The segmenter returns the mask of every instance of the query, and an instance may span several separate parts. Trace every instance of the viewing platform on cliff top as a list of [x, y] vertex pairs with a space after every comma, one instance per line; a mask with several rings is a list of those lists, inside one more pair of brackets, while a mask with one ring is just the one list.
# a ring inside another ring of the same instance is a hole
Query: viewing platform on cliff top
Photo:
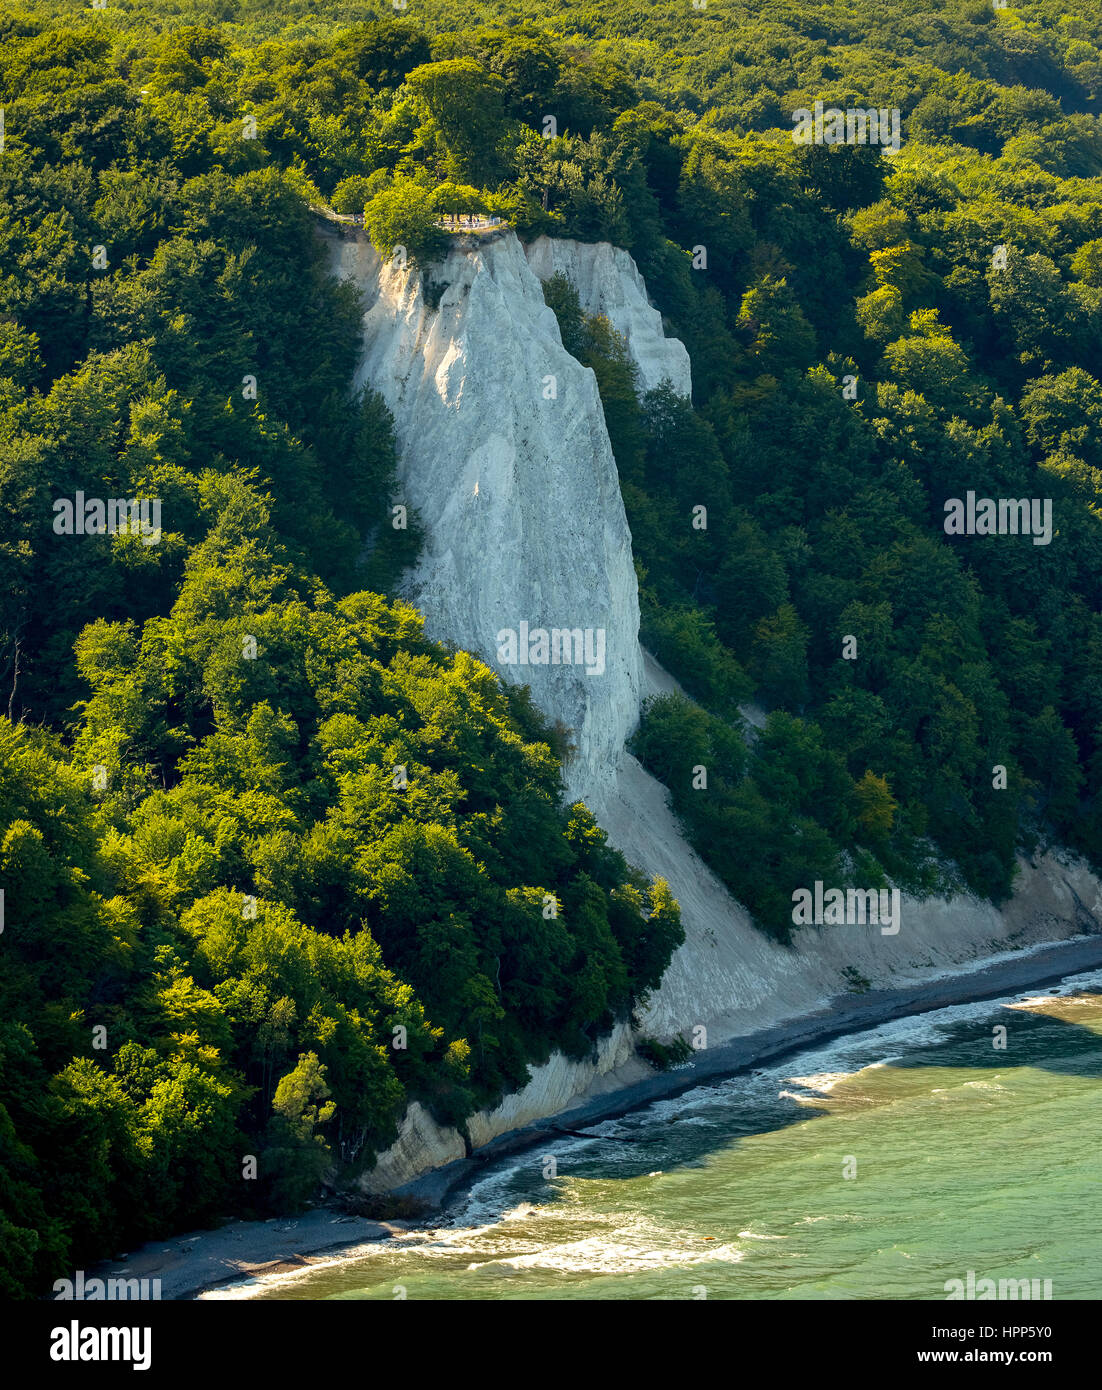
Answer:
[[[475, 249], [478, 245], [493, 241], [513, 230], [511, 223], [501, 217], [478, 214], [443, 214], [437, 221], [437, 225], [455, 239], [455, 246], [460, 249]], [[320, 217], [348, 231], [340, 234], [354, 236], [364, 231], [364, 214], [341, 214], [326, 206], [311, 204], [311, 210]]]
[[511, 223], [501, 217], [478, 214], [446, 214], [439, 218], [437, 224], [452, 237], [457, 248], [465, 250], [476, 249], [480, 245], [491, 242], [509, 233], [512, 229]]
[[443, 214], [436, 223], [445, 230], [452, 233], [470, 234], [491, 233], [508, 228], [509, 224], [500, 217], [481, 214]]

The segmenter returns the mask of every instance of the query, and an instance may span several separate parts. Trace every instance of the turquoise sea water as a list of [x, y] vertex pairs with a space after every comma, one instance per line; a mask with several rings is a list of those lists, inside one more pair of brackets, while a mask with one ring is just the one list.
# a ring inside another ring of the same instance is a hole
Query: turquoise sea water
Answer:
[[[455, 1202], [442, 1224], [290, 1276], [218, 1294], [276, 1299], [943, 1299], [950, 1279], [1051, 1279], [1053, 1299], [1102, 1297], [1102, 1143], [1102, 974], [1065, 980], [1054, 992], [951, 1008], [841, 1039], [756, 1073], [709, 1085], [598, 1127], [599, 1139], [557, 1139], [553, 1151], [534, 1150], [500, 1162]], [[1005, 1051], [992, 1046], [999, 1026], [1007, 1028]]]

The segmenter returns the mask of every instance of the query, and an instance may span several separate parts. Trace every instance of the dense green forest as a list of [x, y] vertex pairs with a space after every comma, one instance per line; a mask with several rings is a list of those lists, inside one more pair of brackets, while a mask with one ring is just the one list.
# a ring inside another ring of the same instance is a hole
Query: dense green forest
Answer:
[[[613, 853], [585, 808], [561, 806], [560, 744], [527, 699], [471, 657], [424, 641], [419, 613], [381, 596], [418, 541], [387, 524], [395, 453], [389, 418], [378, 397], [348, 398], [360, 322], [356, 299], [324, 273], [301, 171], [269, 150], [194, 125], [193, 81], [167, 78], [163, 98], [142, 100], [128, 42], [117, 48], [90, 25], [59, 30], [25, 17], [5, 21], [0, 459], [3, 674], [0, 840], [0, 1292], [38, 1291], [70, 1266], [200, 1221], [300, 1206], [326, 1177], [353, 1178], [391, 1141], [410, 1098], [452, 1125], [519, 1085], [555, 1048], [581, 1059], [659, 978], [681, 934], [676, 903]], [[159, 498], [160, 534], [59, 535], [53, 501], [77, 496]], [[189, 29], [178, 52], [223, 53], [218, 37]], [[147, 67], [161, 71], [164, 45], [149, 37]]]
[[[314, 0], [78, 5], [42, 0], [0, 16], [0, 517], [0, 886], [0, 1291], [34, 1292], [69, 1265], [193, 1222], [301, 1204], [334, 1166], [352, 1175], [390, 1141], [407, 1098], [453, 1124], [518, 1083], [557, 1046], [579, 1057], [658, 980], [680, 935], [676, 905], [611, 851], [585, 808], [560, 806], [560, 737], [480, 663], [424, 641], [417, 613], [387, 595], [418, 538], [388, 525], [395, 448], [385, 407], [369, 392], [350, 402], [358, 307], [323, 271], [308, 204], [360, 211], [380, 247], [402, 243], [427, 267], [441, 251], [438, 213], [477, 206], [502, 214], [526, 238], [545, 232], [625, 246], [694, 366], [691, 404], [662, 389], [640, 397], [623, 344], [560, 283], [545, 287], [568, 348], [597, 373], [640, 567], [644, 639], [694, 698], [657, 701], [634, 746], [670, 790], [692, 838], [766, 930], [786, 934], [793, 885], [851, 876], [929, 891], [959, 882], [997, 899], [1011, 891], [1016, 849], [1056, 840], [1102, 860], [1102, 133], [1102, 9], [888, 0], [872, 5], [444, 4], [411, 0], [404, 11]], [[793, 144], [792, 112], [816, 102], [901, 110], [903, 149]], [[979, 496], [1052, 498], [1053, 538], [945, 535], [944, 501]], [[77, 495], [161, 499], [161, 535], [57, 535], [53, 503]], [[769, 714], [758, 734], [738, 714], [749, 700]]]

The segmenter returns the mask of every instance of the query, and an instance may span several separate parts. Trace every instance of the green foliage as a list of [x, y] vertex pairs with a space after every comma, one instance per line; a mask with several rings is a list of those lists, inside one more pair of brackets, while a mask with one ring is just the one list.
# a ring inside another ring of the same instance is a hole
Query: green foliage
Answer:
[[[440, 217], [485, 208], [519, 231], [609, 241], [630, 251], [694, 367], [691, 403], [662, 387], [641, 397], [627, 345], [561, 281], [545, 286], [567, 350], [596, 373], [639, 564], [642, 638], [687, 691], [649, 706], [634, 747], [663, 780], [695, 844], [768, 931], [788, 935], [793, 886], [882, 876], [920, 892], [960, 880], [997, 900], [1011, 891], [1018, 849], [1059, 841], [1102, 861], [1102, 297], [1102, 51], [1097, 0], [1072, 14], [1048, 0], [1021, 14], [914, 0], [747, 11], [667, 4], [557, 10], [534, 0], [483, 10], [420, 0], [417, 21], [367, 21], [352, 0], [180, 8], [173, 0], [79, 12], [60, 0], [0, 20], [5, 143], [0, 185], [0, 683], [3, 693], [0, 858], [8, 912], [0, 968], [0, 1292], [37, 1291], [68, 1265], [181, 1224], [302, 1203], [319, 1182], [355, 1172], [389, 1141], [411, 1096], [452, 1124], [516, 1084], [557, 1046], [578, 1057], [659, 978], [681, 935], [674, 901], [622, 864], [584, 807], [560, 808], [556, 733], [473, 659], [426, 643], [414, 610], [380, 596], [417, 550], [417, 530], [390, 527], [395, 448], [386, 406], [370, 392], [349, 401], [361, 306], [327, 275], [307, 204], [360, 212], [378, 249], [428, 267], [448, 248]], [[901, 151], [794, 146], [791, 113], [816, 101], [901, 108]], [[943, 502], [966, 493], [1053, 499], [1054, 542], [944, 535]], [[54, 535], [52, 502], [76, 494], [161, 498], [162, 538]], [[256, 1185], [241, 1178], [242, 1153], [261, 1161]]]
[[437, 225], [438, 209], [433, 192], [409, 180], [403, 180], [373, 196], [364, 209], [364, 224], [373, 243], [382, 256], [391, 257], [400, 247], [411, 262], [421, 265], [443, 258], [447, 246], [447, 233]]
[[502, 168], [502, 143], [505, 137], [504, 84], [498, 75], [488, 71], [472, 58], [465, 57], [421, 65], [408, 74], [407, 83], [426, 114], [426, 123], [421, 132], [422, 142], [433, 141], [442, 152], [445, 169], [449, 178], [479, 186], [496, 183]]
[[677, 1035], [666, 1045], [655, 1039], [647, 1037], [640, 1038], [636, 1045], [636, 1051], [658, 1071], [667, 1071], [688, 1061], [692, 1055], [692, 1047], [682, 1036]]
[[[428, 263], [447, 247], [440, 212], [528, 207], [519, 186], [494, 188], [515, 132], [504, 110], [543, 80], [543, 59], [514, 44], [495, 51], [501, 72], [463, 58], [435, 61], [424, 33], [406, 24], [355, 25], [329, 45], [293, 40], [251, 50], [212, 28], [175, 24], [122, 39], [129, 12], [115, 10], [92, 34], [32, 18], [6, 28], [0, 92], [6, 115], [0, 289], [0, 658], [7, 718], [0, 717], [0, 878], [6, 899], [0, 962], [0, 1292], [27, 1297], [69, 1269], [174, 1228], [301, 1207], [322, 1185], [349, 1182], [391, 1142], [410, 1099], [453, 1126], [520, 1085], [557, 1047], [580, 1059], [657, 984], [683, 933], [669, 888], [630, 869], [583, 808], [561, 806], [560, 737], [476, 659], [425, 641], [419, 613], [383, 594], [417, 550], [417, 525], [390, 526], [396, 452], [390, 415], [373, 392], [350, 395], [362, 306], [329, 275], [307, 205], [324, 196], [365, 218], [378, 246]], [[159, 499], [160, 536], [55, 534], [53, 501], [78, 494]], [[241, 110], [254, 114], [257, 139], [242, 138]], [[105, 269], [90, 265], [95, 244], [108, 248]]]
[[486, 211], [485, 202], [477, 188], [468, 185], [446, 182], [437, 186], [433, 192], [433, 204], [439, 212], [453, 218], [461, 214], [467, 214]]
[[[565, 280], [544, 285], [567, 350], [597, 373], [640, 571], [641, 640], [724, 727], [739, 727], [738, 706], [752, 697], [770, 718], [765, 739], [750, 737], [739, 773], [720, 773], [696, 719], [663, 704], [649, 709], [637, 739], [638, 755], [666, 781], [698, 849], [771, 930], [786, 934], [791, 888], [850, 866], [923, 890], [957, 880], [998, 900], [1011, 890], [1018, 850], [1061, 839], [1102, 864], [1097, 622], [1102, 496], [1098, 384], [1090, 372], [1102, 349], [1096, 249], [1102, 237], [1102, 168], [1091, 117], [1100, 99], [1098, 48], [1071, 49], [1058, 12], [1042, 7], [1028, 71], [1007, 54], [1005, 16], [949, 12], [937, 46], [905, 3], [855, 19], [830, 7], [816, 13], [832, 76], [808, 49], [794, 11], [771, 12], [768, 39], [754, 16], [705, 16], [678, 31], [672, 15], [618, 14], [609, 51], [627, 54], [643, 32], [672, 56], [645, 75], [653, 95], [603, 126], [517, 147], [518, 180], [562, 233], [627, 246], [693, 362], [693, 404], [659, 391], [641, 400], [617, 336], [597, 333]], [[902, 108], [904, 148], [888, 162], [872, 150], [795, 147], [785, 131], [797, 106], [854, 102]], [[1001, 537], [954, 540], [943, 533], [945, 499], [1052, 496], [1057, 537], [1047, 549]], [[777, 783], [774, 750], [811, 739], [832, 768], [830, 804], [796, 793], [811, 771]], [[692, 768], [707, 766], [707, 788], [692, 789]]]
[[[78, 670], [89, 686], [71, 756], [54, 739], [0, 721], [7, 926], [0, 984], [6, 1040], [25, 1038], [29, 1066], [5, 1070], [0, 1099], [26, 1149], [13, 1148], [11, 1194], [36, 1178], [30, 1153], [71, 1174], [45, 1201], [52, 1235], [38, 1256], [15, 1235], [10, 1279], [31, 1283], [65, 1259], [141, 1239], [160, 1222], [196, 1223], [222, 1210], [283, 1210], [302, 1204], [322, 1179], [357, 1171], [393, 1138], [405, 1099], [416, 1097], [450, 1124], [528, 1080], [527, 1062], [544, 1060], [557, 1045], [580, 1057], [657, 982], [683, 933], [668, 889], [629, 870], [581, 807], [561, 810], [558, 764], [546, 745], [525, 736], [500, 681], [471, 657], [425, 643], [415, 610], [363, 592], [337, 600], [282, 549], [261, 499], [239, 478], [203, 480], [217, 509], [209, 534], [192, 552], [172, 611], [137, 624], [97, 620], [77, 641]], [[241, 1155], [258, 1154], [257, 1185], [241, 1181]], [[242, 659], [242, 632], [256, 638], [256, 659]], [[107, 788], [94, 791], [95, 767], [107, 769]], [[98, 1052], [91, 1029], [104, 1026], [107, 1046]], [[75, 1198], [93, 1193], [94, 1218]], [[102, 1155], [94, 1172], [77, 1152]]]

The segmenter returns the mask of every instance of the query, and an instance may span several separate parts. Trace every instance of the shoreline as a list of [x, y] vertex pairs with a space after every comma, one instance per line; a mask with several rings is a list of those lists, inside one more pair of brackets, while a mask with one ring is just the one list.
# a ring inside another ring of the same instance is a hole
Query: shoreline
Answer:
[[420, 1200], [427, 1208], [424, 1218], [380, 1221], [346, 1215], [324, 1205], [296, 1217], [231, 1222], [222, 1227], [151, 1241], [122, 1260], [105, 1262], [88, 1274], [100, 1277], [160, 1279], [162, 1300], [186, 1301], [218, 1286], [260, 1276], [292, 1272], [333, 1257], [352, 1258], [358, 1247], [421, 1229], [446, 1201], [478, 1176], [488, 1164], [563, 1134], [614, 1119], [661, 1099], [673, 1098], [707, 1081], [737, 1075], [815, 1045], [897, 1019], [1040, 987], [1102, 966], [1102, 932], [1040, 946], [967, 970], [899, 989], [871, 989], [860, 994], [838, 996], [833, 1005], [795, 1020], [730, 1040], [674, 1068], [501, 1135], [469, 1157], [453, 1161], [393, 1190], [393, 1197]]
[[418, 1198], [437, 1210], [490, 1162], [535, 1145], [565, 1129], [578, 1129], [615, 1119], [657, 1100], [673, 1098], [705, 1082], [737, 1075], [816, 1045], [897, 1019], [1000, 996], [1040, 986], [1102, 966], [1102, 933], [1042, 944], [984, 964], [973, 970], [939, 976], [926, 982], [894, 989], [870, 989], [860, 994], [839, 996], [823, 1009], [730, 1040], [695, 1056], [684, 1064], [568, 1108], [497, 1137], [467, 1158], [456, 1160], [394, 1189], [394, 1196]]

